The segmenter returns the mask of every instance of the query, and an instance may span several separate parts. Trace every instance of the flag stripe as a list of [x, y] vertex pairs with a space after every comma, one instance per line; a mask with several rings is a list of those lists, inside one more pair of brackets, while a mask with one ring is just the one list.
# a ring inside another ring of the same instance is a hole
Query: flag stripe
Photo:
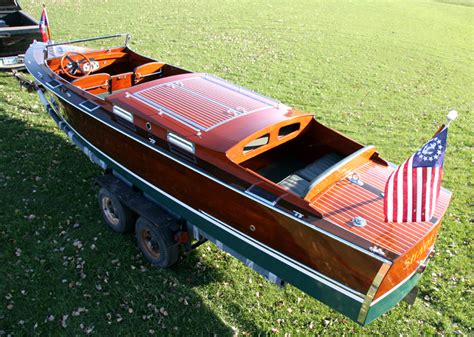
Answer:
[[412, 181], [413, 179], [412, 174], [413, 176], [412, 170], [413, 156], [411, 156], [408, 161], [406, 171], [407, 181], [406, 192], [407, 190], [406, 211], [406, 216], [404, 219], [405, 222], [412, 222], [412, 218], [413, 196], [413, 185]]
[[403, 178], [404, 166], [406, 165], [401, 165], [401, 167], [399, 168], [397, 176], [396, 175], [397, 182], [396, 186], [397, 190], [397, 203], [396, 201], [397, 206], [396, 215], [395, 219], [396, 218], [398, 223], [402, 222], [403, 212], [403, 199], [404, 201], [403, 194]]
[[437, 201], [440, 195], [441, 183], [442, 179], [443, 169], [441, 166], [439, 169], [438, 179], [437, 188], [436, 193], [437, 191], [436, 197], [436, 199]]
[[425, 208], [424, 217], [423, 221], [429, 221], [431, 212], [431, 206], [430, 208], [431, 200], [431, 186], [432, 170], [431, 166], [426, 169], [426, 175], [425, 188], [426, 192], [425, 193]]
[[433, 171], [434, 171], [433, 176], [433, 185], [432, 192], [431, 207], [431, 211], [432, 209], [431, 216], [434, 212], [434, 210], [436, 206], [437, 196], [437, 189], [439, 181], [438, 182], [439, 172], [439, 168], [437, 167], [435, 167]]
[[417, 181], [417, 195], [416, 216], [416, 222], [420, 222], [421, 221], [422, 207], [422, 198], [423, 186], [422, 182], [423, 176], [423, 172], [422, 168], [418, 167], [417, 169], [416, 167]]
[[43, 8], [40, 19], [39, 24], [39, 29], [42, 36], [43, 42], [47, 42], [52, 39], [51, 38], [51, 30], [49, 26], [49, 22], [46, 9], [44, 6]]
[[417, 169], [412, 166], [411, 170], [412, 176], [412, 203], [411, 208], [412, 206], [411, 218], [411, 222], [417, 221], [416, 220], [417, 208]]
[[384, 198], [385, 221], [401, 223], [406, 222], [410, 223], [414, 221], [419, 222], [430, 221], [435, 211], [438, 198], [440, 193], [442, 169], [446, 146], [448, 129], [445, 126], [441, 131], [437, 132], [434, 137], [424, 144], [421, 148], [394, 171], [386, 182], [386, 194]]

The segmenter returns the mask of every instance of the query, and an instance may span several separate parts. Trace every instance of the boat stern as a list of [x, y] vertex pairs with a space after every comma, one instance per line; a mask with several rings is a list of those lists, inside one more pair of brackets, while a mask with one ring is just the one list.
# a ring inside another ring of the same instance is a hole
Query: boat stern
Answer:
[[[401, 255], [393, 261], [392, 265], [387, 269], [372, 299], [366, 299], [359, 315], [358, 322], [362, 325], [366, 325], [390, 310], [416, 290], [415, 288], [426, 269], [428, 264], [435, 254], [434, 245], [441, 226], [443, 217], [448, 207], [451, 196], [451, 192], [442, 188], [435, 215], [431, 221], [434, 225], [430, 231], [411, 248], [405, 253]], [[414, 299], [406, 301], [412, 304]]]
[[324, 219], [336, 227], [351, 233], [360, 241], [366, 243], [366, 249], [386, 260], [381, 266], [364, 298], [357, 320], [359, 324], [366, 325], [392, 308], [407, 296], [417, 284], [434, 250], [434, 245], [441, 226], [442, 219], [449, 205], [452, 193], [442, 187], [434, 214], [430, 221], [425, 221], [409, 223], [394, 223], [385, 221], [383, 208], [384, 202], [384, 186], [394, 167], [376, 162], [372, 160], [364, 160], [362, 164], [354, 168], [342, 179], [331, 185], [313, 199], [310, 204], [322, 213]]

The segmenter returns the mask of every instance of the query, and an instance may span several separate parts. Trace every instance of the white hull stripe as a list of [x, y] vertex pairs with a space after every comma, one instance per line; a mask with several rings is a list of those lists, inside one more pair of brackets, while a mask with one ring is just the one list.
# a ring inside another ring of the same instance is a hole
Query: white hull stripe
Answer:
[[385, 298], [404, 284], [418, 271], [416, 270], [413, 272], [404, 279], [394, 287], [372, 302], [370, 306], [377, 304], [377, 303]]
[[[394, 287], [381, 296], [371, 303], [371, 307], [372, 306], [374, 305], [385, 298], [404, 284], [418, 272], [416, 268], [415, 270], [399, 283]], [[423, 263], [426, 263], [429, 259], [430, 253], [432, 252], [433, 246], [432, 246], [427, 256], [423, 261]]]
[[236, 231], [230, 226], [220, 220], [205, 212], [200, 210], [206, 217], [208, 221], [222, 225], [220, 227], [229, 233], [243, 241], [255, 247], [260, 250], [265, 251], [266, 254], [276, 259], [281, 261], [304, 274], [325, 284], [335, 289], [334, 285], [340, 288], [338, 291], [342, 292], [354, 299], [362, 303], [364, 295], [349, 288], [333, 280], [322, 274], [312, 270], [300, 263], [266, 245], [259, 242], [243, 233]]

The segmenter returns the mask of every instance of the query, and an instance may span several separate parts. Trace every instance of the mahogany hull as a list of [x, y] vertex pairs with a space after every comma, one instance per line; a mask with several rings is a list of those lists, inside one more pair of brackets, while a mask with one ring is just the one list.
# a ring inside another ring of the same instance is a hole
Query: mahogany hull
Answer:
[[[86, 153], [92, 161], [104, 168], [111, 169], [115, 171], [132, 183], [162, 205], [176, 212], [207, 233], [235, 251], [245, 256], [251, 261], [282, 277], [286, 281], [357, 322], [363, 303], [363, 294], [356, 293], [349, 288], [333, 282], [327, 277], [308, 268], [276, 251], [257, 242], [244, 234], [234, 230], [229, 226], [215, 218], [205, 213], [191, 208], [160, 189], [155, 188], [147, 182], [131, 172], [108, 156], [97, 149], [87, 140], [82, 137], [70, 124], [54, 113], [50, 108], [49, 112], [58, 125], [63, 129], [70, 139]], [[365, 325], [364, 321], [358, 323]], [[65, 104], [66, 111], [69, 110]]]
[[[247, 235], [342, 284], [362, 294], [367, 292], [383, 262], [298, 222], [294, 219], [249, 198], [189, 168], [130, 138], [80, 111], [68, 103], [62, 101], [65, 120], [80, 134], [100, 150], [148, 182], [193, 208], [207, 213]], [[251, 224], [255, 227], [254, 231], [250, 230]]]
[[[400, 270], [416, 253], [418, 260], [409, 263], [429, 260], [426, 256], [431, 248], [439, 228], [417, 246], [393, 264], [380, 261], [294, 221], [289, 221], [284, 217], [268, 209], [264, 205], [256, 204], [235, 192], [224, 187], [188, 169], [180, 167], [166, 156], [160, 155], [134, 141], [81, 112], [66, 102], [62, 102], [65, 119], [80, 137], [87, 137], [88, 145], [99, 148], [98, 156], [103, 158], [108, 165], [133, 183], [135, 178], [129, 174], [129, 169], [135, 169], [142, 173], [141, 179], [161, 185], [157, 189], [135, 182], [138, 187], [153, 196], [156, 190], [160, 191], [163, 198], [156, 196], [156, 200], [162, 203], [237, 251], [284, 279], [362, 325], [368, 324], [400, 302], [417, 283], [422, 274], [414, 272], [405, 279], [399, 280], [407, 274], [401, 274]], [[255, 241], [263, 243], [262, 248], [269, 247], [271, 252], [278, 250], [293, 261], [300, 261], [321, 276], [319, 280], [295, 270], [295, 266], [284, 262], [280, 265], [269, 256], [242, 243], [238, 235], [232, 234], [228, 236], [216, 230], [216, 220], [223, 225], [230, 225], [240, 233], [250, 238], [259, 231], [251, 232], [246, 225], [258, 223], [258, 228], [273, 228], [273, 232], [268, 235], [254, 235]], [[193, 208], [198, 213], [209, 215], [214, 222], [210, 223], [181, 209], [174, 198], [182, 196], [181, 202]], [[195, 183], [183, 191], [180, 187], [179, 181], [190, 178]], [[377, 288], [378, 293], [370, 293], [377, 277], [384, 279]], [[234, 206], [247, 210], [248, 214], [235, 212]], [[229, 204], [225, 198], [234, 198], [236, 204]], [[216, 204], [224, 209], [220, 212], [215, 212]], [[102, 157], [100, 152], [109, 149], [106, 157]], [[120, 167], [113, 164], [115, 160], [122, 160]], [[143, 169], [142, 162], [149, 164]], [[119, 148], [110, 144], [120, 144]], [[174, 173], [166, 172], [172, 168]], [[283, 236], [286, 240], [277, 240]], [[207, 194], [203, 198], [203, 190]], [[285, 245], [278, 244], [285, 241]]]

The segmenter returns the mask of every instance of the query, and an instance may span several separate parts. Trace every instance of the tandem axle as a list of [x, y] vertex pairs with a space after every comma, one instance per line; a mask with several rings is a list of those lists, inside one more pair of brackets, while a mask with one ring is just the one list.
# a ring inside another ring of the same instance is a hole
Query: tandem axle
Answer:
[[105, 222], [114, 232], [125, 233], [135, 230], [135, 236], [139, 247], [146, 258], [153, 265], [165, 268], [170, 267], [178, 261], [181, 246], [185, 256], [203, 244], [208, 241], [213, 242], [217, 247], [235, 257], [273, 283], [279, 286], [284, 286], [285, 282], [274, 274], [255, 264], [251, 261], [215, 239], [173, 211], [157, 203], [144, 193], [130, 183], [126, 179], [116, 172], [111, 170], [106, 170], [106, 174], [97, 178], [96, 183], [100, 188], [98, 195], [100, 209]]

